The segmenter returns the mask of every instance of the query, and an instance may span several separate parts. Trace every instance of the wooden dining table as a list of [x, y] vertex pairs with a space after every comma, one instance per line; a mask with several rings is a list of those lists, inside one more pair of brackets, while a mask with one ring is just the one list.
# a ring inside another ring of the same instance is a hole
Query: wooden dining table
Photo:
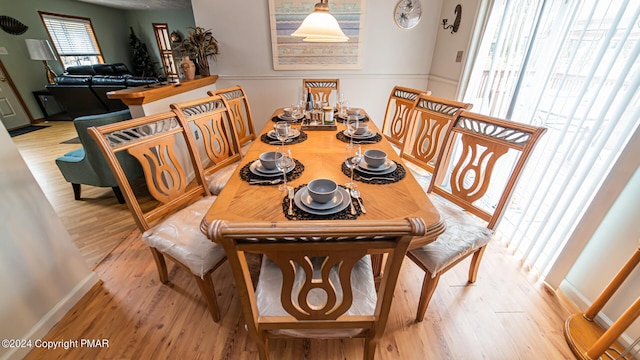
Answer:
[[[258, 159], [261, 153], [276, 150], [278, 145], [266, 143], [260, 140], [260, 136], [273, 129], [274, 123], [270, 118], [241, 161], [237, 169], [204, 217], [201, 228], [205, 233], [212, 221], [219, 219], [238, 222], [268, 221], [272, 222], [291, 221], [308, 221], [306, 220], [288, 220], [283, 211], [283, 200], [287, 195], [278, 189], [278, 185], [251, 185], [240, 177], [239, 172], [242, 167]], [[358, 181], [357, 185], [367, 213], [359, 214], [358, 219], [374, 220], [399, 219], [414, 217], [422, 218], [427, 227], [426, 236], [415, 238], [412, 242], [410, 248], [416, 248], [434, 241], [446, 228], [438, 212], [410, 171], [406, 168], [406, 176], [397, 182], [385, 184], [372, 184]], [[287, 183], [294, 188], [319, 178], [329, 178], [341, 185], [345, 184], [350, 178], [342, 172], [341, 167], [345, 159], [346, 143], [336, 138], [336, 133], [347, 128], [342, 123], [337, 122], [337, 130], [303, 130], [307, 135], [307, 141], [288, 145], [293, 157], [304, 165], [304, 172], [297, 178]], [[403, 162], [389, 142], [383, 136], [380, 142], [372, 144], [361, 144], [362, 150], [377, 149], [385, 151], [389, 159], [403, 165]], [[371, 120], [366, 122], [371, 130], [380, 133], [375, 123]], [[276, 109], [271, 118], [283, 113], [282, 109]], [[300, 129], [301, 124], [292, 124], [292, 129]], [[365, 115], [364, 109], [360, 111]]]

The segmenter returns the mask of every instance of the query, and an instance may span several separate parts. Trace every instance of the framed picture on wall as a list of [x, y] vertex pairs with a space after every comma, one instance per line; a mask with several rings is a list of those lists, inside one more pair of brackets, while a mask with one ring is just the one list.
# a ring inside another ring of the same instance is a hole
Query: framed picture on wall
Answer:
[[333, 0], [329, 1], [330, 12], [337, 20], [345, 35], [350, 38], [347, 42], [337, 43], [321, 43], [303, 42], [301, 38], [290, 36], [300, 25], [307, 15], [313, 12], [315, 0], [269, 0], [269, 9], [274, 70], [325, 70], [348, 69], [361, 69], [362, 42], [361, 29], [363, 28], [365, 0]]

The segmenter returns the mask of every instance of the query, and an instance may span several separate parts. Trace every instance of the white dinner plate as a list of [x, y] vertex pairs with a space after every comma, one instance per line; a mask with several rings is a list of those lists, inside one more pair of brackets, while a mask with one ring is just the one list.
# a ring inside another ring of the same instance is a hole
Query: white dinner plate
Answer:
[[[290, 132], [289, 136], [288, 134], [288, 139], [293, 139], [299, 136], [300, 135], [300, 131], [297, 129], [291, 129]], [[278, 140], [277, 136], [276, 135], [275, 130], [270, 130], [267, 134], [268, 137], [273, 139]]]
[[[348, 116], [349, 115], [338, 115], [338, 117], [342, 120], [347, 120]], [[362, 120], [365, 119], [366, 115], [362, 114], [360, 114], [356, 117], [358, 117], [358, 120]]]
[[[282, 171], [276, 168], [277, 169], [268, 170], [263, 168], [261, 163], [259, 159], [250, 164], [249, 170], [255, 175], [256, 175], [264, 177], [277, 177], [282, 175]], [[289, 171], [289, 172], [293, 170], [293, 169]]]
[[375, 175], [382, 175], [391, 173], [397, 169], [397, 164], [390, 160], [387, 160], [391, 162], [391, 163], [390, 167], [382, 171], [373, 171], [368, 169], [366, 165], [361, 164], [365, 161], [364, 160], [355, 168], [359, 171], [366, 174]]
[[301, 200], [303, 204], [310, 208], [317, 210], [324, 210], [331, 209], [341, 204], [343, 199], [342, 193], [338, 191], [334, 197], [330, 201], [326, 203], [319, 203], [313, 200], [308, 191], [308, 187], [305, 187], [300, 190], [301, 194]]
[[278, 118], [285, 121], [297, 121], [301, 119], [304, 115], [294, 116], [290, 116], [292, 117], [287, 116], [283, 113], [276, 116], [278, 117]]
[[294, 197], [294, 201], [297, 207], [306, 212], [317, 215], [328, 215], [337, 213], [343, 210], [348, 207], [351, 201], [351, 198], [348, 192], [343, 187], [338, 187], [338, 191], [342, 194], [342, 201], [339, 205], [329, 209], [324, 210], [314, 209], [304, 204], [302, 200], [303, 190], [307, 188], [305, 187], [297, 191]]
[[372, 138], [376, 136], [376, 132], [373, 131], [369, 129], [363, 134], [359, 134], [361, 135], [355, 134], [352, 136], [349, 134], [347, 130], [343, 130], [343, 134], [347, 137], [351, 137], [354, 139], [368, 139]]

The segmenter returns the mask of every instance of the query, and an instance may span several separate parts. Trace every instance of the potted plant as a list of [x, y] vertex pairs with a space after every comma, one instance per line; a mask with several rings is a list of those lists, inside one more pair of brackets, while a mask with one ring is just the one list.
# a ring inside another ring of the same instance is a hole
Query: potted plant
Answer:
[[198, 26], [194, 27], [190, 27], [187, 35], [181, 42], [179, 46], [179, 50], [182, 54], [194, 59], [197, 64], [200, 75], [205, 76], [209, 76], [210, 74], [208, 60], [210, 56], [215, 62], [217, 54], [219, 54], [218, 43], [214, 36], [212, 35], [211, 30], [206, 30], [201, 27]]

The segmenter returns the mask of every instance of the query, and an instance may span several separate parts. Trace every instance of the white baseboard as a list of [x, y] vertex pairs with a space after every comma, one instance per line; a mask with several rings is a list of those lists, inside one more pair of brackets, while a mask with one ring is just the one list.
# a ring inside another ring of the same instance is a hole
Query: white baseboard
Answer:
[[[37, 339], [43, 339], [47, 334], [60, 320], [94, 285], [100, 281], [97, 275], [93, 272], [80, 282], [57, 304], [42, 318], [34, 325], [28, 333], [21, 337], [21, 339], [31, 339], [33, 343]], [[3, 355], [0, 359], [3, 360], [23, 359], [33, 348], [14, 348]]]

